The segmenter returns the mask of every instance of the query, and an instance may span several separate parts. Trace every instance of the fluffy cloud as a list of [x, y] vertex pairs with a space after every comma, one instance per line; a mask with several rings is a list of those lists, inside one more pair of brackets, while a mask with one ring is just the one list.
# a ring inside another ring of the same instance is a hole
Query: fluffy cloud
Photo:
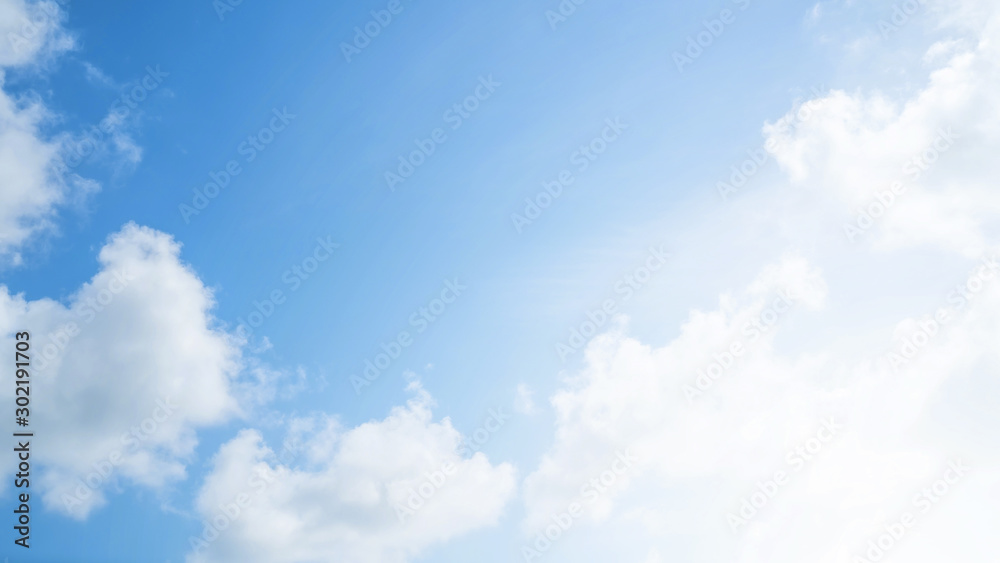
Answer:
[[[7, 349], [14, 348], [14, 332], [31, 330], [32, 362], [31, 426], [46, 444], [33, 450], [38, 475], [32, 484], [42, 490], [46, 507], [81, 519], [105, 502], [104, 490], [119, 480], [156, 487], [185, 476], [185, 463], [194, 451], [197, 427], [218, 423], [240, 412], [233, 390], [241, 367], [240, 342], [215, 326], [212, 293], [179, 258], [179, 245], [163, 233], [130, 224], [112, 236], [99, 255], [101, 270], [64, 303], [48, 299], [29, 301], [0, 285], [0, 334]], [[12, 402], [10, 385], [0, 391], [5, 401]]]
[[[632, 534], [629, 544], [600, 541], [582, 534], [561, 541], [623, 560], [656, 560], [660, 551], [695, 560], [724, 560], [744, 563], [872, 561], [888, 557], [918, 563], [948, 559], [979, 560], [1000, 548], [988, 529], [1000, 524], [1000, 516], [985, 502], [1000, 486], [1000, 444], [984, 430], [999, 422], [983, 396], [996, 387], [994, 374], [1000, 367], [1000, 268], [996, 224], [1000, 207], [995, 180], [1000, 170], [1000, 108], [996, 95], [1000, 81], [1000, 16], [994, 2], [935, 3], [931, 11], [955, 37], [930, 45], [926, 64], [932, 65], [926, 85], [904, 100], [876, 93], [834, 91], [802, 107], [812, 115], [788, 118], [794, 128], [764, 128], [785, 179], [738, 202], [745, 220], [724, 226], [729, 241], [755, 235], [773, 245], [809, 249], [810, 260], [787, 259], [767, 268], [744, 292], [722, 295], [716, 311], [692, 311], [676, 340], [654, 347], [629, 336], [623, 326], [590, 342], [583, 365], [551, 399], [556, 417], [555, 442], [523, 484], [525, 544], [543, 555], [551, 542], [539, 541], [574, 501], [582, 508], [576, 526], [602, 525], [603, 535]], [[876, 306], [849, 307], [857, 316], [849, 318], [823, 303], [851, 304], [896, 299], [898, 293], [923, 296], [908, 318], [892, 320]], [[872, 295], [894, 289], [877, 278], [887, 268], [902, 273], [932, 268], [925, 277], [901, 274], [899, 292]], [[635, 463], [599, 488], [618, 451], [633, 456]], [[790, 287], [790, 306], [774, 298]]]
[[[931, 243], [972, 258], [983, 254], [990, 244], [986, 236], [1000, 214], [1000, 199], [993, 180], [1000, 174], [1000, 161], [993, 157], [1000, 148], [1000, 102], [995, 94], [1000, 88], [1000, 21], [994, 8], [984, 15], [980, 4], [969, 2], [966, 11], [978, 15], [977, 34], [960, 41], [946, 39], [929, 46], [927, 64], [939, 65], [938, 60], [944, 58], [946, 63], [934, 68], [925, 87], [910, 98], [898, 101], [883, 94], [850, 94], [837, 90], [802, 109], [809, 115], [794, 128], [765, 127], [776, 158], [793, 185], [834, 197], [849, 215], [844, 222], [851, 240], [869, 240], [882, 250]], [[972, 25], [965, 17], [962, 23]]]
[[96, 190], [96, 184], [66, 171], [61, 165], [61, 141], [45, 138], [39, 128], [50, 117], [40, 101], [27, 95], [18, 97], [10, 95], [5, 88], [5, 69], [36, 65], [73, 46], [73, 41], [60, 27], [65, 15], [55, 2], [27, 2], [23, 0], [0, 0], [0, 260], [19, 263], [21, 259], [18, 250], [35, 234], [52, 228], [52, 219], [57, 207], [78, 194]]
[[[575, 501], [583, 510], [575, 525], [645, 529], [645, 541], [654, 543], [674, 530], [663, 550], [688, 550], [701, 558], [757, 563], [781, 561], [845, 561], [864, 553], [868, 545], [909, 510], [920, 525], [898, 549], [904, 561], [936, 561], [956, 545], [966, 552], [989, 552], [997, 548], [980, 529], [1000, 522], [994, 511], [976, 501], [1000, 485], [1000, 446], [961, 435], [975, 427], [939, 425], [938, 420], [962, 420], [964, 406], [977, 403], [970, 385], [983, 385], [984, 372], [1000, 368], [1000, 357], [991, 343], [1000, 339], [1000, 261], [993, 261], [994, 272], [977, 266], [967, 278], [968, 297], [943, 292], [938, 308], [895, 324], [879, 355], [846, 356], [822, 349], [793, 354], [783, 353], [777, 343], [785, 326], [801, 315], [820, 315], [824, 284], [815, 271], [786, 265], [770, 269], [740, 300], [724, 295], [716, 312], [693, 312], [678, 338], [663, 347], [649, 347], [618, 330], [595, 339], [587, 348], [585, 366], [551, 399], [557, 418], [555, 444], [524, 482], [526, 559], [546, 553], [535, 543]], [[958, 460], [972, 469], [942, 498], [932, 492], [933, 502], [916, 503], [914, 497], [941, 479], [950, 462]], [[812, 299], [794, 299], [792, 308], [770, 297], [805, 281], [813, 288]], [[600, 486], [618, 452], [628, 452], [635, 464]], [[763, 505], [743, 508], [758, 491], [775, 493], [752, 500]], [[787, 478], [776, 487], [769, 484], [780, 470]]]
[[41, 102], [29, 98], [15, 99], [2, 90], [4, 83], [4, 72], [0, 69], [0, 258], [19, 263], [21, 259], [17, 251], [34, 235], [53, 228], [53, 220], [57, 207], [99, 188], [98, 183], [68, 172], [62, 164], [62, 142], [58, 140], [47, 140], [40, 134], [39, 127], [49, 117]]
[[0, 67], [14, 67], [35, 64], [74, 47], [74, 39], [61, 27], [66, 15], [56, 2], [52, 1], [3, 0], [0, 4]]
[[[730, 436], [732, 418], [756, 405], [747, 396], [761, 382], [744, 374], [759, 374], [776, 386], [797, 387], [794, 375], [803, 366], [773, 360], [773, 340], [782, 322], [798, 311], [822, 307], [826, 291], [822, 277], [801, 259], [791, 258], [765, 270], [744, 294], [722, 296], [719, 311], [692, 313], [679, 338], [663, 348], [653, 349], [625, 336], [623, 328], [593, 340], [585, 352], [585, 366], [551, 401], [557, 412], [557, 444], [525, 482], [526, 526], [531, 532], [549, 523], [551, 515], [565, 510], [586, 483], [606, 469], [618, 453], [627, 450], [640, 461], [619, 487], [651, 467], [673, 475], [697, 475], [718, 462], [740, 466], [758, 455], [752, 443], [740, 451], [733, 450], [739, 441]], [[586, 514], [596, 520], [606, 516], [617, 490], [612, 490], [587, 506]], [[800, 425], [815, 423], [814, 417], [797, 420]], [[712, 444], [704, 449], [690, 446]]]
[[492, 465], [481, 452], [465, 459], [461, 454], [461, 437], [447, 418], [433, 422], [430, 396], [415, 381], [409, 388], [416, 395], [403, 407], [394, 408], [387, 418], [345, 430], [333, 419], [300, 421], [293, 426], [292, 437], [278, 455], [267, 447], [258, 431], [246, 430], [221, 448], [196, 502], [199, 512], [206, 522], [202, 536], [194, 539], [188, 562], [236, 561], [277, 563], [404, 562], [429, 547], [472, 530], [495, 524], [515, 488], [513, 467], [508, 464]]
[[61, 207], [78, 202], [101, 187], [97, 182], [82, 177], [72, 169], [88, 156], [112, 157], [114, 167], [128, 169], [135, 166], [141, 158], [141, 150], [129, 134], [136, 118], [126, 109], [113, 110], [95, 127], [83, 134], [60, 133], [55, 135], [44, 135], [43, 128], [57, 121], [59, 116], [52, 115], [37, 96], [29, 92], [11, 93], [7, 87], [8, 72], [24, 69], [28, 72], [42, 70], [51, 59], [74, 47], [74, 39], [62, 28], [66, 14], [57, 3], [50, 1], [0, 0], [0, 261], [17, 265], [23, 260], [19, 251], [37, 235], [54, 230], [56, 214]]

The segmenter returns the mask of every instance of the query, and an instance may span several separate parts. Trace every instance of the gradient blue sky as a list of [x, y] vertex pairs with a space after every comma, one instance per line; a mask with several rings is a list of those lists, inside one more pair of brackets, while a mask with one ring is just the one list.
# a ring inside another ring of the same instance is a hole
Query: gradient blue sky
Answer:
[[[407, 370], [433, 395], [435, 419], [448, 416], [459, 432], [472, 432], [499, 406], [514, 416], [483, 448], [492, 462], [512, 462], [522, 480], [554, 444], [556, 416], [547, 401], [584, 362], [580, 351], [563, 363], [555, 347], [614, 291], [614, 283], [644, 263], [651, 246], [667, 248], [672, 261], [621, 307], [631, 337], [658, 347], [678, 337], [691, 309], [713, 310], [724, 293], [749, 285], [764, 264], [794, 252], [812, 258], [828, 243], [774, 232], [737, 236], [725, 225], [734, 220], [714, 186], [765, 139], [762, 129], [805, 101], [836, 91], [878, 90], [904, 98], [925, 85], [924, 47], [942, 31], [924, 19], [897, 32], [875, 49], [859, 45], [892, 10], [892, 2], [729, 2], [586, 2], [553, 30], [545, 16], [559, 2], [427, 3], [402, 0], [403, 11], [349, 64], [340, 50], [385, 2], [244, 2], [220, 20], [210, 0], [151, 3], [67, 2], [62, 27], [77, 40], [74, 48], [37, 67], [7, 69], [4, 90], [12, 96], [34, 93], [55, 116], [42, 134], [77, 133], [102, 120], [113, 102], [156, 66], [169, 74], [130, 117], [129, 133], [143, 156], [132, 164], [113, 154], [90, 159], [76, 171], [101, 183], [101, 191], [58, 210], [57, 228], [35, 238], [21, 252], [23, 263], [2, 268], [0, 282], [29, 301], [45, 298], [66, 302], [98, 270], [97, 253], [129, 221], [169, 234], [182, 245], [180, 257], [214, 293], [216, 326], [229, 332], [275, 289], [285, 290], [287, 300], [250, 338], [245, 355], [276, 370], [304, 374], [304, 391], [275, 399], [245, 418], [201, 430], [184, 479], [156, 491], [123, 480], [108, 489], [108, 503], [80, 522], [36, 505], [30, 557], [5, 547], [12, 561], [69, 562], [184, 561], [190, 536], [202, 528], [192, 504], [216, 452], [240, 430], [253, 425], [273, 444], [280, 443], [287, 417], [328, 412], [348, 428], [383, 417], [407, 399]], [[940, 262], [950, 267], [920, 274], [946, 288], [969, 257], [918, 250], [890, 268], [878, 255], [846, 255], [838, 249], [826, 270], [831, 285], [845, 268], [863, 268], [886, 285], [871, 305], [862, 289], [826, 319], [792, 320], [814, 332], [792, 333], [776, 348], [808, 349], [812, 343], [862, 340], [865, 334], [831, 334], [821, 327], [846, 325], [857, 310], [895, 320], [939, 299], [940, 290], [897, 291], [895, 283]], [[522, 505], [512, 502], [499, 522], [422, 551], [414, 561], [511, 561], [520, 556]], [[418, 311], [456, 277], [469, 289], [358, 397], [350, 381]], [[564, 169], [574, 169], [575, 181], [524, 233], [517, 232], [510, 217]], [[406, 182], [389, 190], [383, 175], [437, 127], [448, 137]], [[186, 221], [178, 207], [235, 158], [243, 170], [202, 212]], [[726, 8], [736, 19], [681, 73], [671, 57]], [[579, 173], [569, 158], [616, 117], [629, 126], [588, 169]], [[290, 292], [281, 275], [311, 255], [320, 237], [341, 245], [297, 291]], [[282, 109], [296, 116], [252, 162], [246, 162], [238, 147]], [[501, 84], [457, 130], [444, 121], [443, 112], [473, 93], [483, 76]], [[645, 553], [580, 542], [553, 559], [578, 560], [593, 548], [638, 561]], [[770, 161], [739, 195], [781, 180], [782, 170]], [[535, 411], [515, 414], [519, 384], [534, 391]], [[9, 486], [0, 497], [3, 507], [13, 502]]]

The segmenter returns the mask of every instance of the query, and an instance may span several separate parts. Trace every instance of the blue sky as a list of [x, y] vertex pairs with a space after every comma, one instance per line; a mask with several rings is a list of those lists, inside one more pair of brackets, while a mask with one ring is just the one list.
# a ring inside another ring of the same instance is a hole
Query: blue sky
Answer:
[[[26, 14], [50, 14], [26, 49], [0, 51], [4, 101], [16, 106], [0, 131], [29, 130], [47, 176], [38, 181], [10, 140], [0, 142], [0, 157], [27, 170], [9, 173], [0, 242], [4, 343], [15, 330], [32, 330], [40, 344], [117, 270], [132, 268], [138, 275], [41, 379], [39, 406], [94, 405], [39, 416], [39, 462], [30, 554], [4, 547], [12, 561], [231, 561], [419, 561], [519, 561], [547, 511], [567, 504], [562, 487], [632, 446], [648, 464], [602, 500], [543, 559], [755, 561], [771, 527], [750, 538], [729, 535], [724, 513], [706, 515], [775, 464], [745, 462], [761, 436], [782, 436], [784, 447], [813, 432], [822, 411], [877, 425], [843, 400], [873, 386], [872, 362], [921, 315], [951, 305], [949, 291], [995, 249], [995, 191], [987, 189], [997, 106], [988, 96], [996, 80], [996, 12], [985, 0], [926, 0], [889, 33], [896, 3], [810, 2], [583, 3], [559, 22], [560, 3], [243, 3], [220, 13], [217, 2], [63, 4], [0, 0], [3, 34], [16, 33]], [[782, 287], [798, 288], [795, 303], [740, 382], [711, 410], [684, 417], [682, 384], [712, 362], [747, 320], [765, 314]], [[144, 417], [165, 388], [195, 390], [177, 417], [99, 488], [105, 500], [77, 513], [40, 499], [94, 464], [91, 456]], [[427, 521], [399, 531], [354, 504], [365, 479], [388, 470], [381, 493], [440, 464], [450, 458], [468, 477]], [[226, 480], [263, 462], [288, 479], [266, 489], [246, 518], [196, 557], [189, 543], [213, 516], [212, 499], [227, 498]], [[990, 384], [978, 379], [996, 360], [976, 336], [963, 352], [958, 337], [989, 334], [992, 292], [970, 309], [940, 355], [955, 358], [952, 409]], [[901, 199], [859, 244], [845, 241], [843, 226], [890, 182], [904, 158], [918, 158], [929, 145], [941, 154], [913, 184], [924, 199]], [[928, 477], [933, 456], [966, 421], [940, 427], [918, 448], [908, 434], [885, 436], [915, 484]], [[472, 436], [499, 409], [510, 416], [481, 448], [486, 458], [456, 451], [453, 439]], [[404, 330], [410, 339], [380, 376], [359, 389], [351, 382]], [[610, 299], [615, 310], [584, 345], [563, 359], [558, 349]], [[78, 167], [54, 174], [50, 164], [72, 157], [89, 127], [112, 125]], [[767, 158], [728, 202], [717, 189], [756, 150]], [[824, 506], [843, 489], [790, 492], [781, 514]], [[400, 11], [348, 61], [342, 46], [396, 4]], [[930, 376], [895, 412], [938, 416], [922, 397], [946, 385]], [[288, 464], [255, 450], [301, 434], [308, 446]], [[552, 181], [571, 179], [530, 224], [515, 221]], [[681, 445], [729, 442], [705, 428], [728, 428], [745, 441], [718, 454], [687, 452]], [[45, 454], [46, 435], [68, 428], [81, 452]], [[420, 145], [434, 148], [401, 184], [386, 180]], [[765, 560], [801, 560], [824, 543], [805, 541]], [[849, 442], [841, 458], [873, 462], [874, 445]], [[239, 328], [259, 306], [270, 314], [249, 336]], [[847, 488], [854, 474], [835, 464], [813, 474], [841, 476]], [[215, 197], [198, 199], [220, 173], [229, 179]], [[995, 440], [971, 448], [984, 460], [994, 460]], [[136, 412], [104, 414], [133, 396]], [[745, 411], [740, 398], [754, 398], [766, 414]], [[446, 295], [444, 311], [413, 321]], [[686, 51], [699, 34], [710, 39], [699, 53]], [[39, 210], [24, 193], [50, 193]], [[956, 148], [938, 131], [960, 129]], [[313, 514], [295, 525], [277, 515]], [[742, 471], [714, 459], [744, 460]], [[781, 527], [778, 514], [759, 525]], [[150, 470], [141, 453], [165, 468]], [[677, 52], [692, 58], [679, 70]]]

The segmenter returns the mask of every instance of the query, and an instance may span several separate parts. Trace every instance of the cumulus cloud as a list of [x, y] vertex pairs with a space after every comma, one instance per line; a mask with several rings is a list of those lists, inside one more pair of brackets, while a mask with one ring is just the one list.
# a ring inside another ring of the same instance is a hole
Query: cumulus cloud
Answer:
[[[919, 532], [933, 543], [925, 554], [914, 553], [927, 546], [913, 540], [907, 561], [934, 561], [942, 555], [942, 546], [965, 545], [967, 550], [997, 547], [976, 533], [983, 521], [997, 523], [996, 514], [975, 500], [1000, 485], [1000, 448], [956, 437], [963, 430], [938, 427], [934, 417], [962, 419], [963, 406], [975, 401], [968, 380], [1000, 365], [994, 343], [1000, 334], [1000, 261], [992, 272], [978, 266], [972, 273], [966, 291], [940, 295], [940, 307], [896, 324], [878, 356], [843, 357], [823, 349], [784, 354], [776, 344], [789, 315], [820, 315], [824, 284], [815, 272], [786, 266], [769, 269], [742, 301], [724, 295], [716, 312], [692, 312], [679, 337], [663, 347], [649, 347], [619, 330], [594, 339], [587, 348], [585, 366], [551, 399], [557, 415], [555, 444], [524, 482], [526, 545], [533, 549], [534, 540], [576, 501], [583, 510], [578, 522], [611, 527], [625, 518], [657, 523], [649, 527], [650, 539], [664, 536], [663, 522], [683, 518], [682, 535], [700, 555], [744, 562], [804, 561], [845, 561], [860, 553], [905, 511], [930, 519], [960, 518], [967, 526], [951, 526], [935, 535], [932, 523]], [[925, 515], [912, 499], [941, 478], [949, 463], [956, 460], [973, 468], [953, 494], [956, 508], [945, 509]], [[801, 299], [801, 312], [769, 296], [811, 279], [813, 301]], [[597, 487], [618, 452], [630, 452], [636, 466]], [[749, 509], [742, 502], [767, 488], [777, 493]], [[778, 487], [767, 485], [780, 470], [787, 478]], [[943, 394], [955, 403], [940, 404]]]
[[[101, 188], [98, 182], [83, 177], [73, 170], [89, 156], [109, 161], [118, 169], [131, 169], [141, 160], [142, 151], [131, 136], [137, 113], [118, 103], [99, 124], [82, 133], [61, 132], [51, 136], [43, 132], [45, 128], [58, 120], [32, 92], [12, 93], [7, 85], [10, 71], [43, 71], [50, 60], [75, 46], [73, 38], [62, 28], [67, 13], [56, 3], [51, 1], [0, 0], [0, 263], [21, 264], [21, 249], [41, 233], [55, 231], [57, 213], [61, 207], [80, 202]], [[109, 80], [95, 67], [86, 63], [87, 76], [102, 76], [105, 83]], [[155, 72], [161, 82], [164, 73]]]
[[31, 236], [53, 227], [53, 219], [56, 207], [72, 198], [74, 193], [84, 193], [96, 190], [96, 184], [77, 175], [64, 173], [59, 169], [61, 146], [60, 141], [46, 140], [39, 131], [41, 125], [49, 116], [40, 101], [27, 98], [15, 99], [3, 91], [4, 77], [0, 68], [0, 257], [16, 263], [20, 261], [17, 251]]
[[[764, 133], [785, 177], [738, 204], [750, 219], [724, 228], [732, 241], [771, 229], [776, 216], [794, 208], [797, 214], [781, 219], [778, 235], [757, 236], [788, 248], [809, 248], [810, 259], [789, 258], [764, 268], [745, 291], [721, 295], [717, 310], [691, 312], [675, 340], [655, 346], [628, 335], [624, 325], [589, 342], [583, 366], [569, 376], [551, 400], [556, 416], [555, 441], [523, 485], [525, 546], [544, 554], [553, 524], [576, 501], [582, 509], [573, 524], [637, 535], [626, 545], [578, 534], [574, 540], [625, 560], [655, 559], [657, 550], [695, 560], [725, 560], [743, 563], [873, 561], [888, 558], [919, 563], [948, 559], [983, 560], [1000, 547], [988, 530], [1000, 523], [1000, 516], [985, 501], [1000, 488], [1000, 444], [984, 430], [999, 422], [983, 396], [992, 393], [1000, 363], [1000, 248], [997, 240], [1000, 109], [997, 98], [1000, 57], [1000, 16], [995, 2], [936, 2], [930, 12], [956, 37], [929, 45], [927, 84], [903, 98], [880, 93], [833, 91], [802, 107], [812, 115], [791, 127], [767, 126]], [[903, 318], [890, 319], [876, 307], [853, 307], [858, 316], [846, 319], [826, 303], [865, 303], [898, 297], [876, 278], [885, 267], [901, 272], [932, 268], [931, 276], [905, 276], [898, 288], [926, 305]], [[634, 456], [634, 466], [597, 488], [618, 451]], [[881, 341], [858, 341], [851, 332], [880, 337]]]
[[[195, 429], [223, 421], [241, 412], [234, 392], [241, 367], [240, 342], [219, 328], [212, 315], [213, 296], [191, 269], [179, 260], [180, 246], [166, 234], [131, 224], [111, 236], [99, 255], [101, 270], [63, 303], [50, 299], [28, 300], [0, 285], [0, 330], [5, 348], [13, 349], [16, 332], [30, 330], [32, 357], [31, 428], [44, 438], [44, 446], [32, 449], [37, 477], [31, 484], [41, 490], [47, 508], [81, 519], [106, 502], [105, 493], [118, 480], [157, 488], [185, 476], [185, 467], [196, 445]], [[11, 384], [0, 392], [10, 402]]]
[[939, 40], [927, 49], [929, 64], [942, 64], [931, 71], [926, 85], [910, 98], [898, 100], [881, 93], [852, 93], [837, 90], [808, 104], [809, 119], [799, 119], [795, 129], [770, 125], [764, 129], [777, 160], [793, 185], [835, 197], [846, 216], [842, 221], [849, 240], [870, 240], [878, 249], [885, 250], [930, 243], [972, 257], [981, 255], [989, 245], [986, 235], [996, 224], [1000, 203], [994, 180], [1000, 172], [1000, 162], [994, 157], [1000, 147], [1000, 102], [995, 94], [1000, 88], [1000, 23], [994, 7], [987, 16], [980, 15], [978, 34], [966, 41]]
[[[619, 451], [629, 450], [642, 461], [628, 476], [635, 477], [651, 466], [675, 475], [696, 475], [728, 455], [733, 464], [744, 463], [738, 456], [754, 457], [753, 446], [741, 452], [732, 451], [734, 440], [726, 436], [730, 419], [712, 421], [711, 413], [731, 413], [734, 408], [744, 410], [751, 404], [746, 393], [754, 387], [745, 373], [758, 373], [776, 385], [795, 385], [795, 363], [782, 365], [773, 361], [773, 340], [784, 317], [823, 305], [826, 289], [820, 274], [799, 258], [791, 258], [766, 269], [742, 295], [723, 295], [718, 310], [710, 312], [694, 311], [682, 328], [680, 338], [656, 350], [626, 336], [623, 328], [593, 340], [587, 348], [582, 372], [568, 379], [566, 388], [551, 398], [557, 413], [556, 443], [535, 472], [526, 478], [524, 491], [527, 507], [526, 526], [530, 532], [548, 523], [552, 514], [565, 510], [592, 476], [601, 474]], [[586, 514], [597, 521], [606, 516], [615, 495], [615, 490], [592, 503]], [[693, 444], [713, 444], [699, 452], [696, 447], [680, 458], [673, 454]], [[699, 428], [696, 419], [707, 423]]]
[[495, 524], [515, 488], [514, 468], [508, 463], [492, 465], [482, 452], [465, 458], [461, 454], [461, 437], [447, 418], [434, 422], [431, 397], [415, 382], [408, 388], [415, 396], [404, 406], [397, 407], [384, 419], [347, 429], [329, 417], [297, 421], [285, 446], [277, 453], [267, 447], [257, 430], [245, 430], [221, 448], [199, 494], [196, 506], [205, 523], [201, 536], [193, 539], [189, 562], [239, 561], [276, 563], [405, 562], [430, 547], [470, 531]]
[[18, 251], [34, 234], [51, 229], [56, 208], [77, 195], [95, 191], [97, 184], [61, 168], [62, 141], [46, 138], [40, 131], [41, 125], [51, 118], [41, 101], [30, 95], [12, 96], [5, 87], [7, 69], [40, 65], [62, 52], [73, 47], [73, 39], [61, 28], [65, 14], [55, 2], [28, 2], [24, 0], [1, 0], [0, 5], [0, 260], [17, 264], [22, 260]]

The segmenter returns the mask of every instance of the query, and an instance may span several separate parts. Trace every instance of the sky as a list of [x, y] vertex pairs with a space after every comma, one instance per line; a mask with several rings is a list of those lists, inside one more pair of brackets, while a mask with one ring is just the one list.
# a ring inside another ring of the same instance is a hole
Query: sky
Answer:
[[[1, 427], [8, 432], [0, 499], [10, 523], [1, 556], [12, 562], [322, 563], [511, 561], [758, 562], [992, 561], [997, 548], [1000, 443], [996, 439], [1000, 322], [1000, 202], [995, 179], [1000, 171], [1000, 7], [990, 0], [623, 2], [575, 0], [500, 3], [179, 1], [155, 3], [0, 0], [0, 346], [13, 351], [28, 341], [30, 401], [27, 427], [16, 424], [18, 365], [0, 369]], [[18, 486], [17, 433], [29, 430], [30, 485]], [[30, 492], [28, 549], [16, 543], [19, 494]]]

